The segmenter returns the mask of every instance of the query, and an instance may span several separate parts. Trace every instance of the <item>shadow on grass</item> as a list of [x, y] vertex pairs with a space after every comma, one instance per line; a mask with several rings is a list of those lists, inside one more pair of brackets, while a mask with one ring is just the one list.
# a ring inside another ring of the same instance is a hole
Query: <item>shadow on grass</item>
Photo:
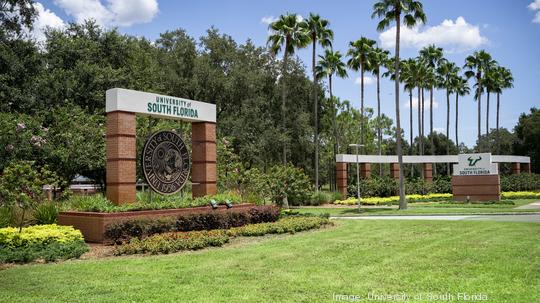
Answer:
[[356, 207], [355, 209], [344, 209], [339, 211], [336, 215], [358, 215], [370, 213], [384, 213], [394, 211], [397, 209], [385, 208], [363, 208], [359, 211]]

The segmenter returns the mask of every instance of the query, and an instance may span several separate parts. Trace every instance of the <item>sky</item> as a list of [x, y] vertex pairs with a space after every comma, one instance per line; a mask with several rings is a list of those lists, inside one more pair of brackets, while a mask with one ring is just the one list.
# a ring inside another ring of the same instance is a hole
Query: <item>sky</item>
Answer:
[[[36, 3], [39, 13], [33, 34], [37, 40], [43, 39], [42, 31], [46, 26], [61, 28], [70, 22], [79, 22], [91, 18], [107, 28], [117, 27], [120, 32], [154, 40], [164, 31], [184, 28], [191, 37], [199, 38], [212, 26], [231, 36], [240, 44], [250, 39], [257, 45], [265, 47], [268, 34], [268, 24], [284, 13], [296, 13], [304, 17], [313, 12], [330, 21], [330, 26], [334, 33], [333, 49], [346, 54], [350, 42], [363, 36], [377, 41], [378, 46], [394, 52], [394, 27], [382, 32], [376, 32], [377, 19], [371, 19], [373, 0], [356, 1], [352, 0], [326, 1], [276, 0], [197, 1], [133, 0], [41, 0]], [[540, 107], [540, 97], [538, 90], [540, 83], [540, 0], [455, 0], [449, 1], [423, 0], [427, 21], [424, 25], [411, 29], [403, 29], [401, 36], [401, 58], [417, 57], [419, 49], [430, 44], [435, 44], [445, 50], [444, 57], [462, 67], [466, 57], [475, 51], [483, 49], [490, 53], [499, 64], [510, 69], [514, 78], [514, 88], [504, 91], [501, 97], [501, 107], [500, 122], [502, 127], [513, 129], [521, 113], [528, 112], [531, 107]], [[475, 143], [477, 132], [477, 105], [472, 95], [460, 97], [459, 112], [460, 120], [459, 140], [471, 148]], [[333, 94], [359, 108], [360, 98], [359, 73], [349, 70], [347, 78], [334, 80]], [[434, 130], [444, 133], [446, 128], [446, 96], [444, 91], [438, 89], [434, 94]], [[385, 78], [381, 82], [382, 112], [395, 119], [395, 103], [393, 82]], [[373, 76], [366, 73], [365, 102], [367, 107], [376, 108], [376, 86]], [[401, 123], [407, 139], [410, 131], [408, 120], [409, 110], [407, 93], [403, 91], [400, 95]], [[311, 75], [311, 48], [296, 51]], [[455, 99], [452, 95], [450, 107], [450, 138], [454, 138]], [[495, 95], [490, 104], [490, 128], [495, 128]], [[482, 97], [482, 133], [485, 133], [486, 97]], [[429, 132], [429, 117], [426, 111], [426, 133]], [[417, 131], [415, 109], [413, 130]], [[322, 49], [318, 48], [317, 52], [321, 55]]]

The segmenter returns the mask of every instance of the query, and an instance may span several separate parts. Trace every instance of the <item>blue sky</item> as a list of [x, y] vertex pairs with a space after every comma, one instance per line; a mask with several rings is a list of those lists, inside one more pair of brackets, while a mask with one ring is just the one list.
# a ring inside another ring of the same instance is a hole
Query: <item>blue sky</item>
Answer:
[[[363, 36], [376, 40], [380, 46], [388, 48], [393, 52], [391, 32], [381, 33], [376, 31], [377, 20], [371, 19], [371, 9], [374, 1], [277, 1], [228, 1], [100, 0], [54, 0], [41, 2], [39, 25], [59, 27], [68, 22], [75, 22], [88, 18], [97, 19], [100, 24], [109, 27], [118, 27], [121, 32], [154, 40], [167, 30], [182, 28], [195, 38], [202, 36], [209, 27], [215, 26], [222, 32], [232, 36], [237, 42], [242, 43], [251, 38], [256, 45], [264, 46], [268, 33], [266, 21], [288, 12], [308, 16], [311, 11], [330, 21], [335, 34], [334, 49], [346, 54], [349, 42]], [[415, 57], [422, 46], [434, 42], [447, 50], [444, 57], [462, 66], [466, 56], [479, 49], [486, 49], [499, 64], [512, 70], [514, 78], [514, 88], [504, 92], [501, 99], [501, 127], [511, 128], [516, 124], [520, 114], [540, 105], [538, 90], [540, 85], [540, 0], [477, 0], [473, 1], [459, 0], [446, 1], [422, 0], [428, 19], [425, 25], [402, 35], [402, 57]], [[470, 147], [474, 144], [476, 137], [476, 104], [471, 95], [460, 98], [460, 140]], [[334, 95], [351, 101], [355, 106], [359, 106], [360, 86], [356, 83], [359, 73], [349, 71], [349, 78], [335, 80]], [[438, 105], [434, 107], [434, 128], [445, 133], [446, 121], [446, 101], [444, 91], [435, 91], [435, 99]], [[395, 118], [393, 84], [387, 79], [383, 79], [381, 90], [383, 112], [392, 118]], [[401, 93], [402, 122], [407, 139], [409, 135], [408, 116], [408, 95]], [[365, 100], [368, 107], [376, 106], [376, 87], [374, 83], [366, 86]], [[298, 55], [305, 63], [310, 72], [310, 48], [298, 51]], [[490, 109], [490, 127], [495, 127], [495, 99], [493, 96]], [[454, 97], [451, 101], [451, 116], [450, 137], [454, 139]], [[483, 99], [482, 132], [485, 132], [485, 95]]]

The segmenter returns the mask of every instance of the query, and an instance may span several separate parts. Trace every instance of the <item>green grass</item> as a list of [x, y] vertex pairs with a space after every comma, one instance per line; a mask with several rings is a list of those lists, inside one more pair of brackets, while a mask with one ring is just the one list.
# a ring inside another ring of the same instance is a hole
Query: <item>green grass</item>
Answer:
[[[532, 223], [485, 222], [465, 221], [352, 221], [337, 221], [335, 227], [292, 235], [273, 236], [261, 238], [244, 238], [225, 247], [171, 255], [126, 257], [91, 260], [70, 261], [61, 263], [18, 266], [0, 272], [0, 302], [254, 302], [332, 302], [334, 294], [367, 296], [369, 292], [384, 294], [406, 293], [410, 296], [431, 293], [456, 295], [461, 292], [488, 295], [488, 302], [537, 302], [540, 291], [540, 224]], [[427, 302], [427, 300], [411, 300], [408, 302]]]
[[517, 207], [537, 201], [538, 200], [525, 199], [521, 200], [513, 200], [514, 204], [458, 204], [447, 202], [415, 203], [408, 203], [408, 210], [398, 210], [396, 205], [391, 208], [383, 206], [379, 207], [364, 207], [359, 214], [357, 207], [343, 208], [345, 207], [327, 208], [298, 208], [293, 210], [303, 213], [309, 213], [318, 214], [327, 213], [333, 216], [354, 216], [377, 215], [407, 215], [430, 214], [477, 214], [516, 213], [540, 213], [540, 209], [515, 209]]

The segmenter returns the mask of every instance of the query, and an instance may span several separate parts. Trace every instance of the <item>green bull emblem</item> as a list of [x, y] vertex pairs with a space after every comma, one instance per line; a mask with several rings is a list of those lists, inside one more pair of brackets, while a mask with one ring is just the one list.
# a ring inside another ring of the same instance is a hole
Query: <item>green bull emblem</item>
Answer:
[[470, 156], [467, 160], [469, 161], [469, 166], [475, 166], [477, 162], [481, 160], [483, 158], [480, 156], [476, 159], [475, 159], [471, 157]]

